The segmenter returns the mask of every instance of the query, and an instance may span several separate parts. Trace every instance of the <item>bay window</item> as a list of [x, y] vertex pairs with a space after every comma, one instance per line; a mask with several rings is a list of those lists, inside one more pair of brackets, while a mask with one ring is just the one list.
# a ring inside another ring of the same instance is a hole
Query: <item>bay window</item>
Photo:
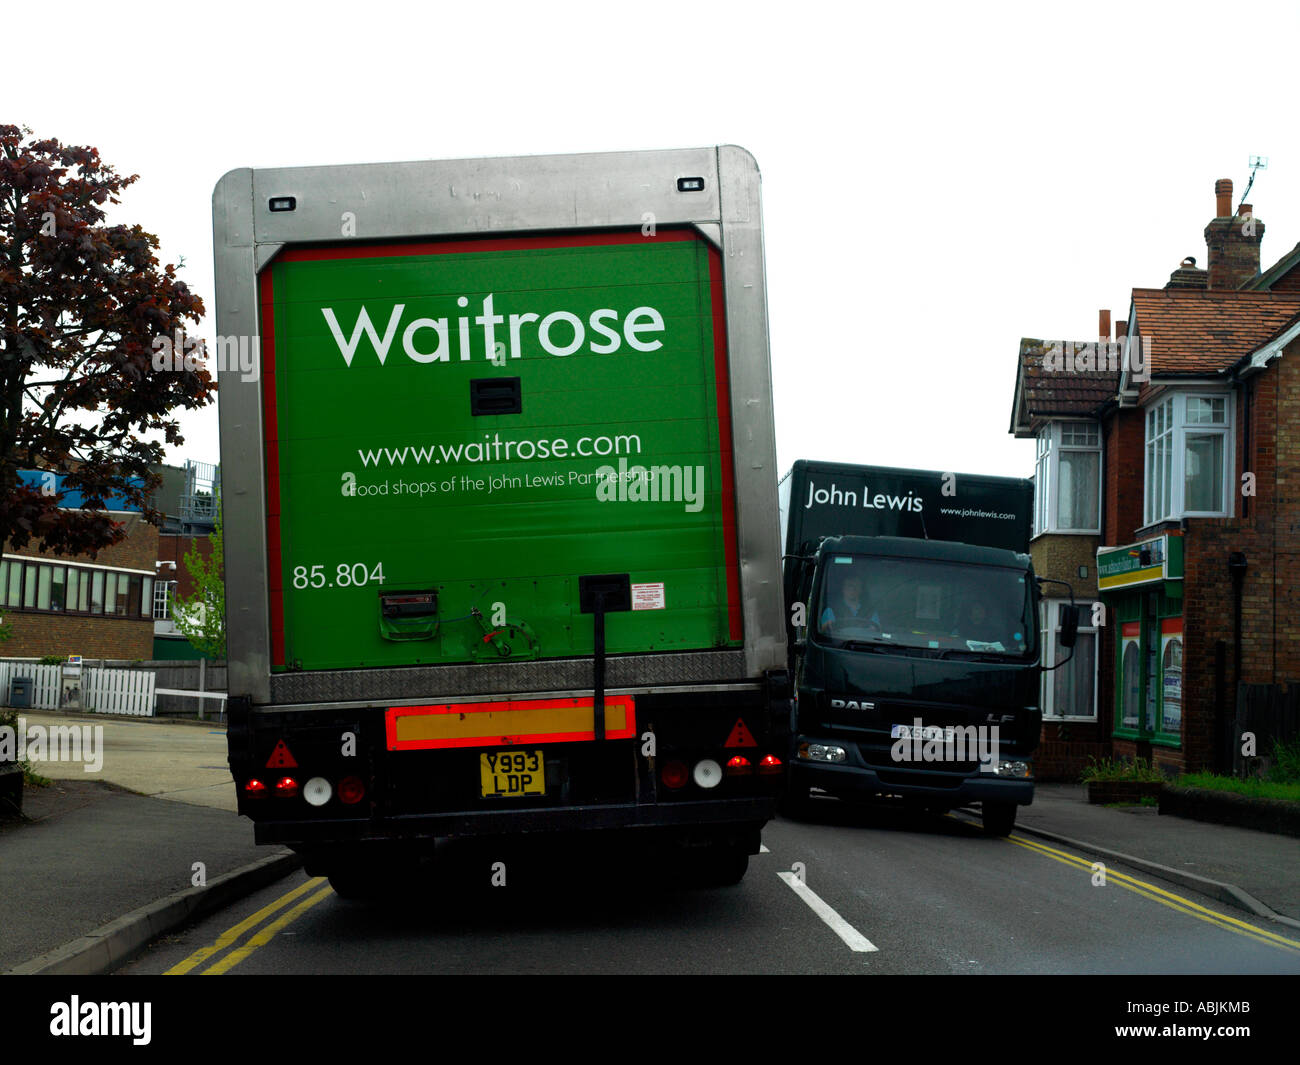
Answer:
[[1148, 525], [1165, 520], [1176, 520], [1185, 516], [1230, 516], [1232, 507], [1228, 479], [1232, 464], [1229, 395], [1177, 394], [1166, 398], [1147, 409], [1146, 420], [1144, 523]]

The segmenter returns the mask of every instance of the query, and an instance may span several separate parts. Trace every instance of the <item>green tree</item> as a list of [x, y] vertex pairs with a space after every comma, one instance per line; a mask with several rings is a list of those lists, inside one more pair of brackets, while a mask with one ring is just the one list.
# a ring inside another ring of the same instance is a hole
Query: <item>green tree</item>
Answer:
[[206, 559], [193, 542], [184, 557], [183, 563], [193, 582], [194, 594], [187, 598], [172, 596], [172, 614], [177, 628], [195, 648], [210, 658], [222, 659], [226, 657], [225, 606], [223, 556], [223, 527], [220, 491], [216, 492], [215, 525], [211, 538], [211, 551]]

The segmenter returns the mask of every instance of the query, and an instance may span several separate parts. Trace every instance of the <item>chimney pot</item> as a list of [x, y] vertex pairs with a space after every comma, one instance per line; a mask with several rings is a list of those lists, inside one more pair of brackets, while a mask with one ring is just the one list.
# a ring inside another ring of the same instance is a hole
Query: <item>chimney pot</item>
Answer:
[[1115, 339], [1118, 340], [1124, 339], [1127, 335], [1128, 329], [1128, 324], [1126, 320], [1118, 320], [1115, 324]]
[[1206, 278], [1206, 287], [1210, 290], [1236, 290], [1257, 274], [1260, 268], [1260, 247], [1266, 226], [1253, 214], [1250, 205], [1242, 203], [1234, 218], [1232, 204], [1232, 182], [1228, 179], [1221, 179], [1215, 183], [1218, 215], [1206, 225], [1204, 232], [1208, 255]]
[[1233, 188], [1233, 183], [1231, 179], [1218, 179], [1215, 184], [1216, 206], [1216, 217], [1232, 217], [1231, 203]]
[[1099, 311], [1099, 322], [1098, 337], [1104, 339], [1110, 337], [1111, 323], [1111, 311], [1108, 309], [1103, 309]]

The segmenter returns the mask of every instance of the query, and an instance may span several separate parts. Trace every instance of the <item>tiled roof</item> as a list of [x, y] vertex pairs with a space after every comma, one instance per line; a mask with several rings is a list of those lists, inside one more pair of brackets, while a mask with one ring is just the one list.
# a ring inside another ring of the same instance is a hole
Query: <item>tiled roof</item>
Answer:
[[1089, 358], [1093, 364], [1107, 364], [1109, 353], [1097, 347], [1097, 341], [1068, 343], [1022, 338], [1019, 353], [1015, 408], [1012, 413], [1011, 431], [1038, 428], [1046, 420], [1057, 417], [1087, 418], [1096, 416], [1101, 406], [1116, 396], [1119, 380], [1119, 347], [1115, 348], [1114, 368], [1080, 369]]
[[[1300, 266], [1300, 242], [1295, 247], [1271, 267], [1247, 282], [1242, 286], [1243, 290], [1265, 291], [1270, 290]], [[1287, 283], [1286, 288], [1290, 291], [1294, 291], [1293, 286]]]
[[1300, 310], [1300, 293], [1175, 289], [1133, 289], [1134, 320], [1129, 327], [1149, 340], [1149, 373], [1155, 375], [1223, 372], [1276, 333]]

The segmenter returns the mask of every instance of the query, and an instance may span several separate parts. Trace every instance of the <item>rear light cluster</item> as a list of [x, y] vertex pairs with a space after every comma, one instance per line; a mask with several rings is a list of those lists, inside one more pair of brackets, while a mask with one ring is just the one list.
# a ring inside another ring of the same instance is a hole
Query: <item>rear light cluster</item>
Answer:
[[757, 765], [748, 757], [741, 755], [732, 756], [726, 763], [725, 768], [712, 758], [699, 759], [691, 768], [684, 761], [674, 760], [664, 763], [660, 771], [660, 779], [667, 788], [675, 790], [682, 788], [692, 779], [699, 788], [707, 790], [717, 786], [726, 777], [737, 777], [753, 775], [774, 776], [782, 773], [783, 763], [776, 755], [767, 754], [757, 761]]
[[733, 756], [726, 764], [725, 771], [728, 776], [741, 776], [756, 772], [760, 775], [767, 776], [780, 774], [782, 767], [782, 761], [774, 755], [768, 754], [759, 760], [756, 766], [747, 757], [740, 755]]
[[301, 796], [310, 805], [316, 807], [324, 806], [335, 794], [343, 804], [353, 805], [360, 802], [365, 797], [365, 785], [359, 777], [347, 776], [338, 781], [337, 787], [324, 777], [314, 776], [301, 785], [295, 777], [284, 776], [271, 783], [255, 778], [248, 779], [243, 786], [243, 795], [249, 799], [260, 799], [271, 793], [280, 798], [291, 799]]

